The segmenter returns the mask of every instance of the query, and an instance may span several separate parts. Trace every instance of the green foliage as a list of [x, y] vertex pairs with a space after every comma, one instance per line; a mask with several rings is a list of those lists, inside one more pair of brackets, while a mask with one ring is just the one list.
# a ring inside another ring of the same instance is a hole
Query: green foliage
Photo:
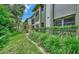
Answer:
[[0, 5], [0, 25], [6, 26], [10, 25], [12, 20], [10, 19], [11, 17], [10, 18], [11, 13], [7, 10], [6, 6], [2, 5]]
[[43, 4], [39, 4], [37, 5], [36, 5], [34, 9], [32, 11], [34, 12], [35, 11], [39, 8], [43, 8]]
[[[13, 28], [15, 23], [14, 21], [14, 18], [11, 17], [12, 16], [12, 14], [9, 9], [9, 11], [7, 7], [8, 5], [0, 5], [0, 27], [2, 27], [2, 30], [0, 30], [0, 32], [3, 32], [4, 31], [5, 33], [6, 29], [9, 29], [10, 31], [13, 31], [15, 29]], [[1, 28], [0, 29], [1, 29]]]
[[4, 30], [2, 30], [6, 32], [6, 35], [4, 32], [4, 36], [3, 34], [0, 38], [0, 49], [1, 49], [6, 46], [6, 44], [10, 41], [10, 37], [17, 36], [15, 35], [22, 33], [20, 32], [16, 32], [16, 31], [12, 33], [9, 33], [11, 32], [7, 29], [6, 31]]
[[69, 54], [73, 53], [77, 53], [75, 54], [79, 53], [79, 38], [75, 36], [67, 35], [62, 36], [56, 35], [50, 35], [46, 33], [34, 32], [33, 32], [30, 37], [30, 38], [36, 42], [40, 45], [45, 48], [46, 51], [50, 53], [55, 53], [53, 54], [58, 53], [56, 54], [62, 53], [60, 54], [65, 53], [63, 54], [67, 53], [71, 53]]
[[[17, 34], [19, 34], [15, 32], [15, 25], [16, 25], [15, 23], [16, 23], [16, 19], [9, 8], [9, 5], [0, 5], [0, 48], [3, 48], [8, 42], [9, 41], [9, 38], [10, 36], [13, 36]], [[15, 12], [15, 11], [14, 12]], [[18, 16], [18, 15], [17, 15]], [[15, 33], [14, 33], [15, 32]]]
[[72, 25], [68, 26], [62, 26], [64, 27], [60, 26], [53, 26], [46, 29], [51, 29], [55, 30], [53, 29], [57, 30], [55, 29], [59, 30], [62, 29], [60, 30], [69, 29], [73, 28], [71, 29], [75, 28], [74, 29], [78, 28], [78, 26]]
[[5, 27], [0, 25], [0, 36], [4, 35], [9, 34], [9, 29]]
[[1, 39], [0, 40], [0, 49], [4, 47], [8, 41], [8, 36], [6, 34], [4, 37], [3, 35]]
[[[9, 39], [10, 41], [8, 43], [2, 50], [0, 50], [0, 53], [5, 54], [5, 53], [9, 53], [9, 54], [36, 54], [37, 53], [38, 54], [38, 53], [42, 53], [32, 42], [28, 40], [29, 38], [25, 37], [25, 35], [21, 33], [18, 33], [18, 34], [17, 33], [16, 34], [13, 34], [13, 36], [10, 36], [10, 38]], [[17, 34], [17, 35], [16, 35]]]
[[5, 29], [1, 31], [3, 35], [1, 36], [0, 37], [0, 48], [3, 48], [9, 40], [9, 37], [11, 33], [10, 33], [8, 29]]

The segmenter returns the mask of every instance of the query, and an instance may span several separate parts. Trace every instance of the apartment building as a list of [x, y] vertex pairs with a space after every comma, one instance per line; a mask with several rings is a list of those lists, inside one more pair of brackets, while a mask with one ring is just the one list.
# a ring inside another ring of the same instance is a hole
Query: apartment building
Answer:
[[[72, 4], [46, 4], [45, 6], [44, 4], [42, 8], [40, 7], [37, 5], [35, 8], [37, 8], [36, 10], [34, 10], [35, 13], [34, 17], [35, 15], [34, 24], [35, 25], [37, 25], [34, 27], [41, 27], [42, 24], [46, 26], [45, 27], [55, 26], [59, 26], [70, 25], [75, 25], [76, 17], [76, 15], [78, 12], [76, 14], [77, 8], [78, 5]], [[38, 7], [39, 8], [36, 7], [38, 6]]]
[[44, 18], [45, 18], [44, 12], [45, 13], [44, 9], [44, 5], [40, 4], [39, 4], [37, 5], [36, 6], [33, 10], [34, 13], [33, 18], [33, 27], [37, 30], [40, 28], [45, 26], [45, 22], [44, 24], [45, 20]]
[[47, 3], [46, 8], [46, 27], [53, 26], [58, 26], [71, 25], [75, 25], [75, 21], [76, 19], [75, 20], [76, 16], [77, 12], [76, 14], [77, 9], [77, 5], [73, 4], [56, 4], [54, 5], [50, 4], [48, 5]]
[[[75, 25], [79, 26], [79, 5], [77, 4], [46, 4], [45, 7], [46, 13], [45, 11], [46, 15], [45, 13], [46, 23], [46, 27], [57, 26], [62, 26], [62, 27], [66, 25], [66, 26]], [[77, 29], [76, 32], [79, 33], [79, 29]]]
[[[30, 17], [31, 23], [32, 28], [37, 29], [43, 27], [48, 28], [46, 27], [57, 26], [62, 26], [62, 27], [66, 25], [70, 26], [71, 25], [75, 25], [79, 26], [79, 5], [75, 4], [45, 4], [43, 5], [37, 4], [35, 8], [33, 10], [34, 13], [32, 17]], [[79, 33], [79, 30], [78, 31]]]

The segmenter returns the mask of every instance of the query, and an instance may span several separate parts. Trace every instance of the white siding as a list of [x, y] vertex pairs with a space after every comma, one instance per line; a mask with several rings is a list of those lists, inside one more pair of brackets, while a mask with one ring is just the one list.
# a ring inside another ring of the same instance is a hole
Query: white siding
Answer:
[[76, 4], [55, 4], [54, 7], [54, 18], [57, 18], [65, 16], [72, 14], [74, 14], [76, 10], [75, 5]]

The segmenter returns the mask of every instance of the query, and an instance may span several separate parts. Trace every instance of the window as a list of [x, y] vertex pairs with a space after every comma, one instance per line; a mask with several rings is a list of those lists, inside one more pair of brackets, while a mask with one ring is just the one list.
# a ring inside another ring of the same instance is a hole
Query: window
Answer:
[[44, 8], [41, 8], [41, 11], [44, 11]]
[[75, 16], [74, 16], [67, 18], [63, 18], [59, 20], [59, 19], [53, 21], [54, 26], [58, 26], [69, 25], [75, 25]]
[[32, 29], [34, 29], [34, 26], [32, 26]]
[[39, 31], [39, 24], [36, 24], [36, 31]]
[[32, 19], [32, 24], [34, 24], [34, 19]]
[[36, 12], [36, 16], [38, 16], [39, 12]]
[[62, 22], [62, 20], [54, 20], [53, 22], [54, 26], [61, 26]]
[[75, 25], [75, 17], [72, 17], [64, 19], [64, 25]]
[[39, 12], [37, 12], [36, 15], [35, 22], [39, 21]]
[[41, 23], [41, 27], [44, 27], [44, 23]]
[[36, 24], [36, 28], [38, 29], [39, 28], [39, 24]]

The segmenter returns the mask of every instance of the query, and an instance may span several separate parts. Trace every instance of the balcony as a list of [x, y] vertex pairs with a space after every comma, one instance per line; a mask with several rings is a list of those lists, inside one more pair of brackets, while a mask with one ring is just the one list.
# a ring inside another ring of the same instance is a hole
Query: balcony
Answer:
[[35, 22], [38, 22], [39, 20], [39, 15], [37, 15], [35, 19]]

